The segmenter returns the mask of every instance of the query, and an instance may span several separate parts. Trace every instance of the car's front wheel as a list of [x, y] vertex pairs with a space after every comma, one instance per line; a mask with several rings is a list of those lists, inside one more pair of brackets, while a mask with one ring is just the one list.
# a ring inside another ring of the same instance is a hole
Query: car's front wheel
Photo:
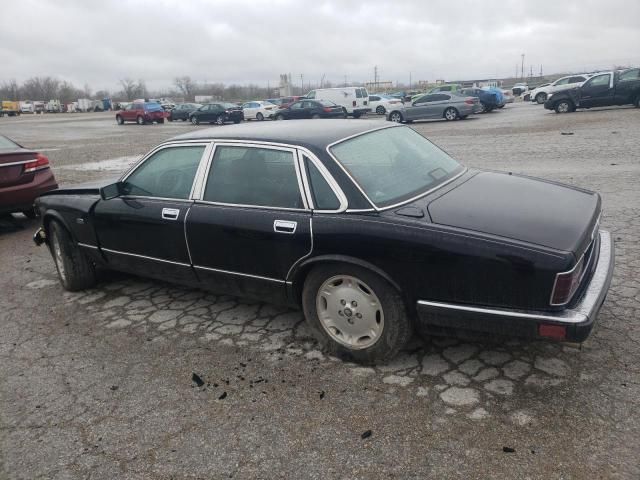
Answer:
[[458, 112], [455, 108], [451, 107], [448, 107], [444, 112], [444, 117], [447, 121], [451, 121], [456, 120], [459, 116]]
[[389, 120], [396, 123], [401, 123], [403, 120], [402, 114], [399, 112], [392, 112], [389, 117]]
[[136, 121], [137, 124], [139, 125], [143, 125], [145, 122], [142, 116], [137, 116]]
[[381, 105], [376, 108], [376, 113], [380, 115], [384, 115], [386, 112], [385, 108]]
[[222, 116], [218, 116], [215, 121], [216, 124], [219, 125], [223, 125], [224, 123], [224, 118]]
[[83, 290], [92, 287], [96, 282], [95, 266], [84, 254], [73, 240], [67, 230], [58, 222], [54, 220], [49, 224], [49, 240], [50, 248], [59, 276], [61, 283], [66, 290], [73, 291]]
[[265, 120], [264, 119], [264, 117], [262, 113], [260, 112], [259, 111], [256, 115], [256, 120], [261, 121]]
[[569, 100], [561, 100], [556, 103], [554, 110], [555, 109], [556, 113], [560, 114], [561, 113], [568, 113], [572, 111], [573, 111], [573, 105], [571, 101]]
[[282, 121], [280, 120], [284, 120], [284, 116], [282, 114], [278, 114], [277, 116], [276, 114], [275, 120]]
[[412, 334], [411, 323], [407, 316], [404, 304], [399, 292], [382, 277], [366, 269], [353, 265], [337, 263], [317, 266], [310, 272], [305, 281], [302, 297], [304, 313], [308, 323], [329, 353], [361, 363], [372, 364], [385, 363], [395, 356], [407, 343]]
[[120, 125], [124, 124], [124, 120], [123, 120], [122, 116], [118, 115], [116, 117], [117, 124]]
[[547, 94], [543, 92], [536, 94], [535, 100], [537, 103], [538, 104], [543, 104], [546, 102], [547, 98]]
[[314, 119], [319, 119], [321, 118], [319, 114], [316, 113], [312, 115], [311, 118]]
[[192, 116], [191, 119], [191, 123], [194, 125], [199, 125], [199, 120], [197, 116]]

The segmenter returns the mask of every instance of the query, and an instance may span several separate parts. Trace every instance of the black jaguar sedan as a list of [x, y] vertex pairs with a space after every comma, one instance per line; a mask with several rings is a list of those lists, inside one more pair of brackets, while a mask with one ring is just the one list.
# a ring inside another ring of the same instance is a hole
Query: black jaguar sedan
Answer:
[[189, 113], [188, 117], [190, 122], [195, 125], [202, 123], [215, 123], [219, 125], [222, 125], [229, 122], [238, 123], [242, 122], [244, 119], [244, 115], [241, 107], [235, 104], [229, 103], [210, 103], [201, 106], [195, 110]]
[[115, 183], [72, 186], [42, 195], [37, 202], [43, 223], [33, 240], [49, 245], [63, 287], [71, 291], [93, 287], [98, 266], [225, 293], [302, 306], [306, 319], [330, 352], [365, 363], [386, 362], [406, 344], [415, 328], [438, 334], [480, 332], [503, 336], [522, 336], [580, 343], [589, 335], [609, 287], [613, 266], [613, 246], [609, 232], [600, 229], [601, 201], [599, 194], [578, 188], [512, 174], [466, 168], [409, 127], [372, 121], [337, 120], [333, 122], [302, 121], [236, 125], [223, 130], [207, 129], [176, 137], [157, 146]]

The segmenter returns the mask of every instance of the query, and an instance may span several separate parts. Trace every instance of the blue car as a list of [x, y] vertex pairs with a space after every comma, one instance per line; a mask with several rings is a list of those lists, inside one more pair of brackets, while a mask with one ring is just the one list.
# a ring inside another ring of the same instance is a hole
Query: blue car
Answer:
[[496, 108], [500, 108], [501, 104], [503, 106], [505, 102], [503, 93], [499, 89], [492, 87], [486, 90], [481, 88], [472, 87], [470, 88], [461, 89], [461, 94], [478, 98], [482, 107], [481, 113], [486, 113], [490, 112]]

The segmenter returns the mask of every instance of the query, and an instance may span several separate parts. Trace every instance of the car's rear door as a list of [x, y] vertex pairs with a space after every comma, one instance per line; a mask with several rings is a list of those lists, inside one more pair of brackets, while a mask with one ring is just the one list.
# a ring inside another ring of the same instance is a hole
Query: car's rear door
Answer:
[[195, 194], [196, 200], [189, 213], [186, 224], [186, 233], [194, 267], [200, 280], [209, 288], [216, 291], [279, 301], [286, 297], [286, 282], [287, 274], [296, 261], [308, 254], [311, 248], [311, 214], [303, 191], [298, 158], [295, 149], [264, 145], [221, 142], [215, 145], [212, 159], [200, 192]]
[[210, 143], [188, 143], [164, 146], [153, 152], [121, 181], [121, 196], [107, 200], [100, 200], [95, 207], [93, 220], [100, 249], [113, 268], [180, 283], [194, 283], [196, 279], [191, 263], [185, 237], [185, 222], [192, 204], [191, 195], [194, 181], [202, 160], [210, 150]]

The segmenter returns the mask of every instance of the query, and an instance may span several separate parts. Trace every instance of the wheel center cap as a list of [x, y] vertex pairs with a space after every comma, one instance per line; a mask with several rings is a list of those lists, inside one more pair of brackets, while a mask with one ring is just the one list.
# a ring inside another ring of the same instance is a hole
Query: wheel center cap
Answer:
[[347, 317], [351, 317], [353, 314], [352, 310], [348, 307], [344, 309], [344, 312]]

